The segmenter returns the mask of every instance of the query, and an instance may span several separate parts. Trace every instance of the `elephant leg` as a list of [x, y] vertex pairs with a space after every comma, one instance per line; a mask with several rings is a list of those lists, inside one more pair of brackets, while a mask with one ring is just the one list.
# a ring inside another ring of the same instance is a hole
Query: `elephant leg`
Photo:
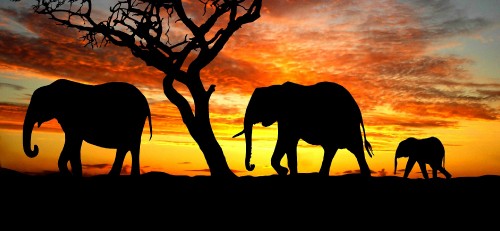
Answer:
[[409, 174], [411, 171], [416, 161], [416, 160], [410, 157], [407, 162], [406, 165], [404, 174], [403, 178], [408, 178]]
[[81, 152], [81, 148], [83, 141], [82, 139], [75, 141], [74, 145], [74, 149], [72, 152], [72, 153], [69, 158], [70, 163], [71, 167], [72, 174], [75, 176], [80, 177], [82, 176], [82, 171]]
[[58, 160], [58, 166], [59, 170], [62, 175], [71, 175], [71, 173], [68, 168], [67, 163], [68, 163], [70, 154], [69, 153], [67, 150], [66, 145], [65, 146], [61, 152], [61, 153]]
[[[422, 161], [419, 161], [418, 163], [421, 170], [422, 174], [425, 179], [429, 179], [428, 174], [426, 168], [426, 163]], [[433, 170], [433, 176], [435, 172], [434, 171], [434, 167]]]
[[447, 179], [451, 178], [451, 174], [447, 171], [445, 170], [443, 166], [439, 164], [436, 164], [430, 167], [434, 168], [433, 169], [433, 178], [438, 178], [437, 173], [439, 170], [446, 178]]
[[438, 174], [438, 169], [436, 168], [432, 168], [432, 177], [436, 179], [437, 178], [438, 178], [437, 172]]
[[300, 139], [295, 139], [288, 142], [287, 141], [286, 148], [287, 160], [288, 164], [288, 168], [290, 172], [290, 175], [297, 175], [298, 173], [298, 165], [297, 161], [298, 157], [297, 156], [297, 147], [299, 140]]
[[74, 161], [71, 162], [72, 167], [72, 171], [71, 172], [68, 168], [68, 162], [71, 160], [75, 160], [75, 155], [78, 155], [78, 160], [79, 158], [82, 141], [71, 136], [66, 133], [65, 138], [65, 143], [62, 150], [58, 160], [58, 166], [59, 170], [62, 175], [72, 175], [72, 173], [78, 176], [79, 173], [81, 177], [81, 162], [79, 165]]
[[132, 160], [131, 175], [136, 176], [140, 175], [140, 138], [138, 144], [134, 145], [135, 146], [131, 148], [131, 154]]
[[118, 147], [120, 148], [117, 148], [115, 159], [111, 169], [109, 173], [109, 175], [113, 175], [117, 176], [120, 175], [123, 165], [124, 160], [127, 152], [129, 150], [122, 147]]
[[355, 145], [351, 146], [347, 148], [350, 152], [354, 154], [357, 160], [358, 164], [360, 168], [360, 174], [364, 176], [370, 177], [371, 175], [371, 170], [370, 170], [366, 161], [365, 155], [361, 138], [360, 136], [359, 142], [356, 142]]
[[329, 174], [331, 166], [332, 161], [338, 149], [336, 148], [323, 147], [324, 151], [324, 156], [319, 173], [321, 175], [325, 176], [329, 176]]
[[288, 171], [288, 169], [280, 165], [281, 161], [285, 154], [285, 144], [278, 136], [278, 140], [277, 142], [273, 153], [271, 159], [271, 164], [272, 166], [278, 174], [279, 175], [287, 175]]
[[438, 170], [443, 174], [445, 175], [446, 179], [450, 179], [452, 177], [451, 175], [444, 167], [440, 167]]

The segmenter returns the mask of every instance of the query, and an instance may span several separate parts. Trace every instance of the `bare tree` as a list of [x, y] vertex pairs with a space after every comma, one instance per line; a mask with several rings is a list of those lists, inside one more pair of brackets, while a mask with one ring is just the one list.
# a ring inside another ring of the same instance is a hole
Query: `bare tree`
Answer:
[[[145, 61], [146, 65], [156, 68], [164, 73], [163, 87], [164, 93], [171, 102], [176, 105], [189, 132], [196, 142], [204, 155], [212, 176], [223, 177], [234, 177], [235, 175], [228, 167], [223, 151], [216, 139], [212, 129], [209, 117], [209, 100], [215, 89], [215, 84], [205, 89], [200, 77], [201, 70], [209, 64], [220, 52], [233, 34], [245, 24], [253, 22], [260, 17], [262, 0], [205, 0], [191, 1], [189, 5], [192, 9], [193, 4], [199, 4], [199, 10], [186, 11], [188, 5], [179, 0], [119, 0], [109, 8], [109, 14], [101, 18], [93, 7], [92, 0], [38, 0], [33, 7], [35, 13], [46, 15], [60, 25], [78, 29], [84, 34], [83, 38], [89, 47], [99, 47], [111, 43], [117, 46], [129, 48], [133, 55]], [[193, 112], [187, 99], [174, 88], [175, 81], [185, 85], [189, 91], [193, 99], [195, 107]], [[201, 22], [197, 22], [189, 16], [188, 12], [198, 12], [197, 18], [202, 18]], [[178, 22], [182, 23], [183, 27], [179, 29]]]

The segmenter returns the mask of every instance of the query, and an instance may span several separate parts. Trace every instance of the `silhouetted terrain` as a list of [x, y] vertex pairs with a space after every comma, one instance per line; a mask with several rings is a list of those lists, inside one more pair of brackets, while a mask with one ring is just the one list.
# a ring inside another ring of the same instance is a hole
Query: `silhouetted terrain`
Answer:
[[41, 224], [48, 225], [61, 220], [84, 227], [100, 224], [127, 226], [134, 224], [145, 225], [159, 225], [192, 228], [202, 226], [206, 227], [259, 229], [260, 225], [277, 225], [281, 227], [293, 227], [297, 224], [308, 224], [312, 230], [315, 225], [328, 223], [334, 226], [341, 224], [350, 224], [354, 228], [362, 226], [396, 228], [396, 224], [427, 227], [466, 227], [477, 228], [494, 224], [500, 217], [500, 176], [462, 177], [447, 179], [405, 179], [393, 176], [365, 178], [358, 175], [330, 176], [326, 177], [315, 174], [300, 174], [294, 177], [284, 176], [241, 177], [233, 179], [218, 179], [206, 176], [175, 176], [160, 172], [152, 172], [137, 176], [96, 176], [77, 179], [57, 175], [31, 176], [6, 169], [1, 169], [0, 174], [2, 209], [4, 213], [4, 221], [12, 221], [8, 218], [29, 218], [24, 222], [15, 222], [21, 228], [26, 225]]

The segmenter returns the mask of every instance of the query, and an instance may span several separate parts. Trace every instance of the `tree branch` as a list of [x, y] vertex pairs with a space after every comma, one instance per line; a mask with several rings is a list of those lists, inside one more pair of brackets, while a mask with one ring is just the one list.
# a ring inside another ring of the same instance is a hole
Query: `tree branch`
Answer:
[[[201, 51], [199, 56], [191, 63], [190, 67], [197, 68], [201, 69], [207, 65], [215, 58], [225, 45], [230, 38], [234, 33], [236, 31], [241, 28], [242, 25], [252, 22], [256, 20], [260, 17], [260, 11], [262, 4], [262, 0], [254, 0], [248, 10], [239, 4], [244, 0], [227, 0], [223, 3], [230, 3], [235, 5], [227, 5], [224, 7], [231, 6], [227, 8], [230, 9], [230, 21], [225, 29], [221, 29], [215, 34], [213, 38], [209, 40], [213, 45], [210, 49]], [[238, 17], [236, 17], [238, 7], [245, 9], [245, 13]]]
[[[235, 31], [239, 29], [244, 24], [255, 21], [260, 15], [262, 0], [252, 0], [249, 7], [245, 8], [244, 3], [250, 1], [240, 0], [199, 0], [204, 6], [203, 11], [206, 15], [208, 7], [212, 8], [211, 14], [204, 23], [199, 26], [194, 23], [188, 15], [181, 0], [119, 0], [109, 9], [110, 13], [109, 17], [100, 22], [96, 22], [92, 17], [93, 7], [91, 0], [38, 0], [34, 7], [35, 13], [49, 15], [51, 19], [63, 25], [86, 33], [81, 38], [87, 41], [86, 46], [97, 47], [104, 46], [110, 43], [120, 46], [128, 47], [133, 55], [144, 60], [148, 66], [152, 66], [166, 73], [176, 73], [180, 71], [188, 57], [193, 51], [200, 49], [188, 66], [188, 70], [193, 73], [198, 72], [212, 61], [219, 53]], [[182, 37], [168, 35], [173, 33], [171, 25], [176, 17], [191, 32]], [[219, 19], [229, 13], [227, 26], [216, 31], [211, 38], [206, 38], [207, 34], [211, 32]], [[180, 82], [189, 84], [187, 77], [175, 74], [171, 76]], [[193, 78], [199, 78], [199, 75], [189, 75]], [[77, 1], [80, 5], [75, 7]]]
[[[169, 100], [175, 105], [176, 105], [180, 112], [183, 122], [187, 125], [188, 129], [194, 122], [194, 115], [191, 109], [191, 107], [188, 101], [173, 87], [174, 77], [170, 75], [168, 75], [164, 77], [163, 83], [163, 87], [164, 93]], [[178, 74], [181, 75], [183, 74]]]

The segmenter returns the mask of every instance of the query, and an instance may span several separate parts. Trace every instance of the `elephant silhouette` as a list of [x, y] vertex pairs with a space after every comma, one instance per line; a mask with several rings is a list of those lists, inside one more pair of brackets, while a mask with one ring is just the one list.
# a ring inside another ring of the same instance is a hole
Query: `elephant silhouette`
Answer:
[[452, 177], [450, 173], [444, 168], [445, 152], [444, 147], [442, 143], [438, 138], [434, 137], [430, 137], [422, 139], [418, 139], [413, 137], [409, 137], [398, 144], [395, 155], [395, 165], [394, 174], [396, 174], [397, 166], [397, 159], [403, 157], [408, 157], [408, 159], [403, 177], [407, 179], [416, 161], [419, 165], [424, 178], [429, 180], [428, 174], [426, 169], [426, 165], [429, 164], [432, 169], [433, 178], [437, 178], [437, 172], [438, 170], [445, 175], [446, 179], [448, 179]]
[[[147, 117], [149, 120], [150, 140], [152, 136], [152, 127], [150, 109], [146, 97], [133, 85], [123, 82], [111, 82], [98, 85], [88, 85], [64, 79], [59, 79], [48, 85], [43, 86], [35, 90], [31, 98], [26, 114], [23, 126], [23, 146], [25, 154], [31, 158], [36, 157], [39, 151], [38, 146], [34, 144], [34, 150], [31, 149], [31, 135], [36, 122], [39, 128], [42, 123], [53, 119], [57, 120], [65, 134], [65, 142], [58, 160], [58, 167], [61, 174], [82, 177], [81, 148], [83, 140], [99, 147], [116, 149], [116, 156], [109, 175], [120, 175], [125, 156], [130, 150], [132, 159], [131, 175], [140, 175], [139, 157], [142, 131]], [[71, 171], [68, 170], [68, 161], [71, 165]]]
[[[261, 123], [265, 128], [277, 122], [278, 136], [275, 148], [271, 158], [271, 165], [279, 175], [287, 175], [289, 170], [279, 164], [286, 153], [291, 176], [297, 174], [297, 145], [300, 139], [312, 145], [321, 145], [324, 150], [324, 156], [319, 174], [328, 176], [332, 161], [338, 149], [346, 148], [355, 155], [360, 168], [361, 176], [371, 176], [371, 172], [366, 161], [363, 146], [363, 135], [364, 137], [364, 145], [371, 158], [373, 154], [371, 145], [366, 139], [366, 135], [360, 109], [354, 98], [346, 88], [334, 82], [321, 82], [311, 85], [301, 85], [290, 81], [283, 84], [257, 88], [254, 91], [245, 112], [244, 125], [243, 131], [233, 136], [233, 138], [245, 133], [246, 151], [245, 166], [248, 171], [252, 171], [256, 165], [250, 163], [252, 143], [252, 128], [254, 124]], [[360, 124], [363, 130], [361, 135]]]

